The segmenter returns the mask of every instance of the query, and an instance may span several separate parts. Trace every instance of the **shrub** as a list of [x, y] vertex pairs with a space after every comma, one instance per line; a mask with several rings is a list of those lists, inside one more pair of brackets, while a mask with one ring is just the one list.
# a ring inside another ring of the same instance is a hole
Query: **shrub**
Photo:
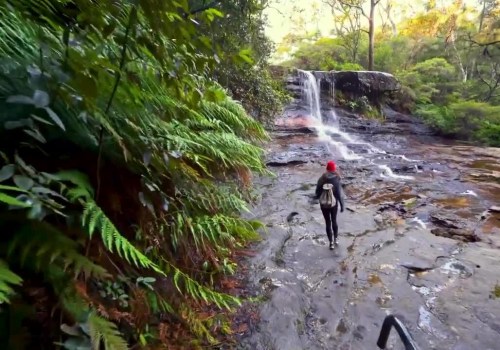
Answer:
[[400, 79], [401, 83], [412, 91], [411, 95], [415, 95], [417, 104], [434, 103], [432, 104], [444, 105], [456, 99], [453, 93], [458, 87], [456, 72], [454, 67], [442, 58], [434, 58], [419, 63], [414, 66], [408, 71], [399, 71], [396, 76]]
[[489, 145], [496, 146], [500, 145], [500, 106], [493, 106], [484, 102], [468, 101], [463, 101], [450, 104], [449, 106], [438, 106], [430, 104], [418, 106], [417, 114], [423, 118], [428, 124], [444, 135], [458, 137], [464, 139], [477, 140]]
[[224, 82], [234, 99], [241, 101], [246, 110], [255, 118], [261, 122], [267, 124], [272, 123], [276, 115], [281, 112], [284, 104], [289, 101], [290, 97], [289, 93], [283, 89], [282, 83], [272, 78], [268, 69], [259, 67], [249, 68], [247, 69], [230, 69], [220, 72], [224, 76], [219, 76], [219, 81]]

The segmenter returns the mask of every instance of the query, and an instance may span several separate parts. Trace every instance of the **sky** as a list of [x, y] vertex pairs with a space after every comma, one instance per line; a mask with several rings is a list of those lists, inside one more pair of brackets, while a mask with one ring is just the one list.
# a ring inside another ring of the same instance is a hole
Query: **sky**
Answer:
[[[266, 33], [270, 39], [277, 43], [281, 42], [282, 38], [287, 34], [296, 31], [301, 18], [305, 21], [305, 26], [308, 31], [314, 31], [317, 27], [323, 36], [328, 36], [333, 28], [333, 20], [330, 8], [323, 0], [270, 0], [270, 6], [266, 8], [265, 13], [268, 19], [268, 24], [266, 28]], [[391, 1], [394, 5], [394, 15], [396, 22], [404, 17], [410, 17], [415, 13], [423, 11], [425, 4], [429, 1], [423, 0], [382, 0], [382, 2]], [[470, 7], [474, 7], [479, 5], [479, 0], [464, 0], [463, 2]], [[436, 0], [437, 6], [445, 6], [450, 4], [455, 0]], [[381, 23], [380, 19], [376, 17], [375, 21], [376, 25]], [[366, 1], [367, 5], [370, 2]]]
[[[293, 31], [294, 23], [302, 16], [306, 22], [306, 28], [314, 31], [319, 23], [319, 28], [323, 35], [328, 35], [333, 26], [331, 13], [329, 7], [320, 0], [287, 0], [274, 1], [274, 4], [267, 8], [265, 12], [268, 18], [268, 25], [266, 29], [266, 33], [270, 39], [277, 43], [287, 34]], [[318, 21], [313, 24], [314, 10], [315, 6], [320, 9], [322, 15], [318, 17]], [[297, 10], [303, 11], [300, 14]]]

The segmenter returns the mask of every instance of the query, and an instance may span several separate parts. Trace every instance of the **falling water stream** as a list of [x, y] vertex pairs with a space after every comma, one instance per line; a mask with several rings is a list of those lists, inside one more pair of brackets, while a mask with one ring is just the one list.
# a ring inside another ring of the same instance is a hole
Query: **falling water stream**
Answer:
[[[317, 80], [311, 71], [298, 70], [302, 85], [304, 101], [309, 108], [314, 121], [313, 127], [317, 130], [319, 139], [326, 144], [329, 152], [333, 154], [331, 147], [335, 149], [344, 160], [364, 162], [368, 165], [373, 165], [377, 167], [381, 170], [380, 177], [402, 180], [410, 180], [415, 179], [411, 176], [396, 175], [388, 165], [375, 163], [372, 159], [367, 159], [350, 149], [347, 145], [355, 145], [365, 147], [368, 154], [377, 154], [384, 155], [388, 157], [395, 157], [410, 162], [419, 162], [414, 160], [409, 159], [404, 155], [397, 155], [389, 154], [367, 142], [361, 141], [349, 134], [340, 130], [338, 117], [334, 109], [330, 109], [332, 123], [325, 124], [321, 109], [321, 96], [320, 92], [321, 86], [321, 80]], [[334, 98], [334, 87], [331, 83], [331, 94]]]

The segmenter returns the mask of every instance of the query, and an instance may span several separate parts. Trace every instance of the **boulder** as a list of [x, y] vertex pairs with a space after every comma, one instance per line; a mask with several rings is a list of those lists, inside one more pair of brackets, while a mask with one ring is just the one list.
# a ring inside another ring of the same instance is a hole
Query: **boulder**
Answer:
[[[385, 72], [371, 71], [313, 71], [312, 73], [320, 84], [321, 90], [329, 94], [334, 89], [341, 92], [354, 95], [372, 97], [376, 97], [393, 92], [398, 91], [401, 87], [399, 81], [391, 74]], [[296, 72], [288, 76], [285, 83], [287, 89], [293, 93], [297, 93], [300, 88], [301, 80], [300, 75]]]
[[353, 93], [357, 95], [378, 96], [388, 93], [397, 91], [402, 87], [395, 77], [391, 74], [383, 72], [371, 71], [340, 71], [338, 72], [331, 72], [331, 79], [335, 84], [335, 88], [343, 92]]
[[455, 217], [447, 216], [437, 213], [435, 213], [430, 215], [430, 221], [437, 226], [448, 229], [463, 229], [467, 226], [464, 222], [460, 221], [458, 217]]
[[283, 166], [295, 165], [304, 164], [308, 162], [302, 154], [298, 152], [288, 151], [289, 152], [276, 153], [270, 154], [265, 165], [274, 167]]

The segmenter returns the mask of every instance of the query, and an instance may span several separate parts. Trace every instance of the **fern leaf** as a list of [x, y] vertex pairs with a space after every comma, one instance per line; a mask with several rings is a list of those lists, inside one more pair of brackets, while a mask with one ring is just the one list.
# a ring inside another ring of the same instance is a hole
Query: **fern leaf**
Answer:
[[88, 201], [85, 205], [82, 217], [82, 226], [87, 229], [87, 231], [90, 237], [96, 229], [100, 231], [102, 241], [107, 249], [111, 252], [115, 252], [129, 263], [141, 268], [149, 268], [160, 274], [165, 275], [165, 274], [156, 264], [143, 254], [131, 243], [124, 237], [119, 232], [112, 222], [104, 213], [100, 207], [94, 201]]
[[224, 308], [231, 310], [233, 306], [240, 306], [241, 302], [239, 298], [224, 293], [220, 293], [202, 285], [183, 272], [175, 266], [167, 262], [174, 273], [174, 284], [179, 292], [185, 295], [187, 295], [199, 301], [212, 302], [220, 308]]
[[68, 190], [67, 196], [73, 202], [80, 198], [86, 199], [93, 198], [94, 192], [87, 175], [84, 174], [78, 171], [70, 170], [62, 171], [54, 174], [48, 174], [59, 181], [72, 183], [73, 187]]
[[21, 277], [20, 277], [10, 270], [7, 265], [4, 261], [0, 260], [0, 304], [9, 302], [10, 298], [14, 292], [12, 288], [13, 285], [20, 285], [22, 281]]
[[92, 345], [94, 350], [99, 350], [101, 342], [104, 344], [104, 350], [127, 350], [128, 346], [127, 342], [123, 339], [117, 327], [114, 323], [103, 318], [99, 316], [92, 311], [89, 316], [88, 321], [89, 326]]
[[83, 273], [88, 276], [103, 277], [109, 276], [105, 269], [91, 261], [79, 252], [77, 243], [73, 240], [48, 223], [42, 222], [31, 221], [20, 227], [14, 236], [8, 247], [8, 256], [12, 259], [19, 256], [19, 262], [23, 265], [32, 264], [34, 269], [39, 271], [45, 269], [46, 265], [56, 264], [65, 270], [69, 270], [76, 275]]

